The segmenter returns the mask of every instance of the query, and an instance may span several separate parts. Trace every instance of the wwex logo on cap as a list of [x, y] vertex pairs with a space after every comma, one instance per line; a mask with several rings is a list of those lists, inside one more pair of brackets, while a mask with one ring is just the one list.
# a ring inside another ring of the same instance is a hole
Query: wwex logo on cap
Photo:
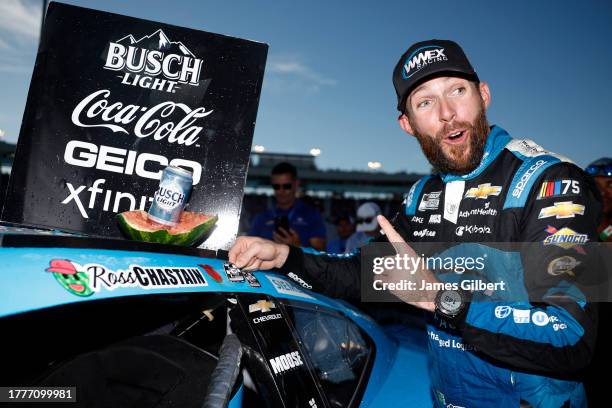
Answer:
[[393, 82], [398, 100], [397, 110], [404, 112], [407, 98], [412, 90], [427, 79], [438, 76], [456, 76], [465, 78], [470, 80], [479, 81], [477, 75], [462, 49], [457, 43], [447, 40], [431, 40], [413, 44], [400, 58], [393, 72]]

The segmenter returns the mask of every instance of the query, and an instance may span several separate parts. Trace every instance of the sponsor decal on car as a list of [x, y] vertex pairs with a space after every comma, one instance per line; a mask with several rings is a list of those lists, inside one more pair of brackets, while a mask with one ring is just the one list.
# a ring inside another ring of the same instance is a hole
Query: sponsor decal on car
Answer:
[[542, 208], [539, 214], [538, 219], [553, 217], [559, 219], [574, 218], [575, 215], [584, 215], [585, 205], [575, 204], [571, 201], [567, 201], [565, 202], [556, 202], [551, 206]]
[[290, 272], [286, 275], [290, 278], [304, 288], [307, 289], [311, 290], [312, 288], [312, 286], [306, 282], [300, 277], [296, 274], [292, 272]]
[[55, 259], [50, 261], [50, 265], [46, 270], [47, 272], [51, 272], [58, 283], [68, 291], [75, 295], [85, 297], [92, 295], [94, 292], [89, 286], [89, 276], [81, 266], [68, 260], [63, 260]]
[[281, 374], [285, 372], [290, 371], [294, 369], [303, 365], [302, 359], [298, 351], [294, 351], [271, 359], [269, 359], [270, 364], [275, 375], [276, 374]]
[[127, 270], [112, 270], [100, 264], [91, 264], [81, 265], [71, 261], [53, 259], [50, 263], [50, 267], [45, 270], [51, 272], [60, 284], [71, 293], [80, 296], [88, 296], [95, 292], [99, 292], [103, 289], [114, 290], [118, 288], [135, 287], [145, 289], [172, 288], [200, 286], [208, 286], [206, 279], [198, 268], [163, 266], [150, 266], [130, 265]]
[[256, 303], [249, 305], [249, 313], [253, 313], [257, 312], [266, 313], [271, 311], [271, 310], [276, 308], [276, 304], [272, 301], [266, 300], [260, 300], [256, 302]]
[[502, 186], [492, 186], [491, 183], [485, 183], [483, 184], [479, 184], [478, 187], [473, 187], [467, 190], [465, 194], [464, 198], [487, 199], [490, 196], [499, 196], [502, 190]]
[[251, 288], [252, 287], [261, 287], [261, 285], [257, 278], [255, 276], [251, 271], [242, 271], [242, 275], [243, 274], [245, 279]]
[[234, 265], [234, 264], [227, 262], [223, 264], [223, 266], [225, 271], [228, 279], [232, 282], [243, 282], [245, 278], [241, 270]]
[[205, 264], [198, 264], [198, 266], [205, 270], [205, 271], [215, 282], [219, 283], [223, 283], [223, 280], [221, 276], [212, 266]]
[[546, 198], [557, 197], [565, 195], [576, 195], [580, 194], [580, 186], [578, 181], [569, 179], [564, 179], [562, 180], [544, 181], [541, 186], [538, 193], [537, 199], [542, 199]]
[[278, 293], [288, 295], [306, 298], [315, 299], [295, 286], [292, 282], [277, 276], [266, 275], [266, 277], [270, 282]]
[[589, 239], [587, 235], [578, 233], [571, 229], [566, 227], [564, 227], [559, 230], [552, 226], [548, 226], [545, 231], [550, 234], [543, 242], [544, 246], [554, 245], [564, 249], [568, 249], [572, 248], [582, 254], [586, 253], [580, 245], [585, 244]]
[[277, 320], [282, 318], [280, 313], [269, 314], [265, 314], [277, 308], [273, 301], [266, 300], [260, 300], [253, 304], [249, 305], [249, 313], [259, 313], [263, 316], [259, 316], [252, 319], [253, 323], [256, 324], [272, 320]]

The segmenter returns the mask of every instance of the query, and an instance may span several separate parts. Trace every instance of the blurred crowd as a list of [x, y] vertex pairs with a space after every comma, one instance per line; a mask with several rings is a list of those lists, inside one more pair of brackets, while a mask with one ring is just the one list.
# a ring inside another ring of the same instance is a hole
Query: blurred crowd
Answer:
[[240, 234], [263, 237], [278, 242], [313, 248], [317, 250], [340, 254], [352, 252], [377, 235], [380, 230], [376, 216], [380, 214], [387, 216], [394, 214], [400, 207], [401, 201], [380, 201], [376, 200], [368, 201], [344, 198], [323, 199], [310, 197], [303, 195], [296, 167], [289, 163], [283, 162], [276, 165], [272, 170], [269, 183], [274, 192], [274, 197], [246, 195], [244, 199], [240, 225]]

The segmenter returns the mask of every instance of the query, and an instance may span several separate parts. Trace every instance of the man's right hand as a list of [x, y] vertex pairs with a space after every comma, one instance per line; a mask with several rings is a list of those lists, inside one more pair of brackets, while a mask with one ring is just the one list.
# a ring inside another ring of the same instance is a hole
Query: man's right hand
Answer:
[[289, 246], [264, 239], [256, 237], [241, 236], [237, 238], [235, 243], [229, 251], [229, 261], [239, 268], [250, 270], [266, 270], [274, 268], [280, 268], [285, 262], [289, 253]]

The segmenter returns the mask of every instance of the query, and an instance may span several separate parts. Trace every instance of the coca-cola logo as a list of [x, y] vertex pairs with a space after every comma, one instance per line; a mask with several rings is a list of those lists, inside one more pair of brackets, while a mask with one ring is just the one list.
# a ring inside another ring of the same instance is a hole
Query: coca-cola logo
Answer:
[[159, 29], [153, 33], [136, 40], [132, 34], [126, 36], [115, 42], [110, 42], [106, 56], [104, 68], [113, 71], [122, 71], [121, 83], [132, 86], [138, 86], [144, 88], [174, 93], [180, 88], [178, 84], [198, 85], [203, 64], [203, 60], [195, 57], [193, 53], [180, 41], [175, 42], [170, 40], [162, 30]]
[[[72, 123], [80, 127], [90, 128], [95, 127], [104, 127], [116, 132], [128, 134], [130, 133], [126, 127], [133, 122], [133, 134], [140, 138], [152, 137], [156, 140], [166, 139], [168, 143], [182, 144], [189, 146], [197, 142], [199, 134], [203, 128], [193, 124], [199, 119], [210, 115], [214, 110], [207, 111], [203, 106], [193, 109], [182, 103], [167, 101], [158, 104], [152, 107], [142, 107], [138, 105], [126, 104], [119, 102], [109, 102], [110, 90], [103, 89], [94, 92], [83, 99], [74, 109], [71, 116]], [[175, 119], [179, 114], [181, 118], [177, 123], [169, 120], [163, 121], [171, 115]]]

